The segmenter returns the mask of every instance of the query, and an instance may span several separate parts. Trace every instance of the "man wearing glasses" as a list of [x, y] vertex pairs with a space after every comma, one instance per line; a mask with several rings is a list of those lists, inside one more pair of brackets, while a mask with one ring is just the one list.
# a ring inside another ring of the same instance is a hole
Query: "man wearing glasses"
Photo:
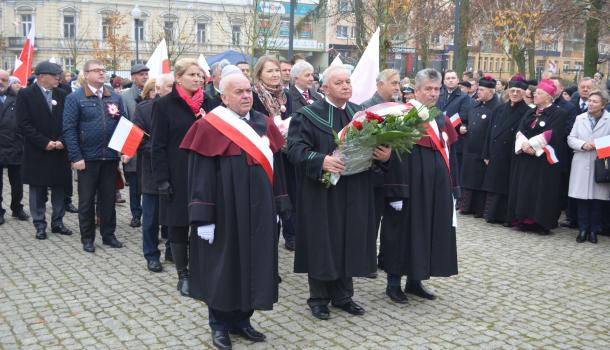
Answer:
[[122, 101], [119, 95], [104, 86], [106, 78], [106, 71], [102, 62], [95, 60], [86, 61], [83, 71], [85, 80], [84, 85], [67, 97], [63, 117], [63, 133], [72, 167], [78, 171], [79, 217], [79, 224], [82, 242], [84, 251], [93, 253], [95, 249], [94, 241], [95, 237], [95, 216], [94, 199], [97, 192], [100, 217], [100, 230], [103, 244], [112, 248], [121, 248], [122, 244], [115, 236], [116, 223], [115, 200], [115, 181], [119, 158], [119, 153], [109, 148], [108, 144], [121, 116], [125, 114]]

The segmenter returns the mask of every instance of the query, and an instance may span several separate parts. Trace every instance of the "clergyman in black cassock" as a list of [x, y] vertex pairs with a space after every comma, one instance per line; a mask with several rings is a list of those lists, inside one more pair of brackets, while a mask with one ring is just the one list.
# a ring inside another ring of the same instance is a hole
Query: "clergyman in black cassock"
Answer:
[[[180, 147], [189, 151], [188, 170], [188, 211], [190, 223], [198, 233], [190, 236], [190, 269], [189, 292], [191, 297], [204, 301], [208, 305], [213, 344], [220, 348], [231, 346], [228, 331], [237, 332], [251, 341], [263, 341], [266, 337], [252, 328], [250, 320], [254, 310], [270, 310], [278, 299], [278, 238], [276, 234], [277, 212], [288, 209], [289, 203], [282, 177], [281, 158], [278, 153], [284, 143], [284, 139], [271, 119], [256, 111], [250, 110], [252, 98], [250, 83], [244, 75], [230, 75], [220, 86], [222, 98], [227, 107], [219, 106], [193, 125], [187, 133]], [[238, 141], [220, 131], [208, 120], [211, 114], [219, 114], [221, 109], [237, 122], [240, 128], [250, 128], [264, 140], [268, 140], [273, 157], [273, 176], [263, 169], [260, 159], [238, 145]], [[206, 227], [213, 227], [206, 236]]]
[[[408, 299], [401, 289], [401, 276], [407, 276], [406, 292], [428, 299], [435, 299], [434, 294], [424, 288], [421, 282], [434, 276], [447, 277], [458, 273], [455, 221], [454, 197], [455, 183], [450, 169], [457, 169], [457, 161], [449, 156], [451, 146], [457, 139], [457, 134], [448, 117], [440, 116], [430, 123], [437, 142], [430, 136], [425, 136], [415, 145], [410, 154], [401, 155], [402, 161], [395, 164], [393, 160], [386, 176], [385, 191], [387, 198], [381, 229], [381, 249], [384, 253], [382, 266], [388, 275], [387, 294], [395, 302], [404, 303]], [[415, 89], [416, 100], [428, 106], [434, 106], [439, 95], [441, 76], [439, 72], [433, 69], [425, 69], [417, 73]]]
[[[353, 292], [352, 277], [368, 275], [376, 270], [376, 242], [373, 182], [373, 169], [349, 176], [342, 176], [336, 185], [326, 188], [320, 180], [324, 172], [341, 173], [344, 169], [343, 161], [330, 155], [336, 147], [332, 132], [338, 132], [350, 122], [355, 112], [361, 109], [358, 105], [348, 102], [351, 96], [351, 84], [348, 73], [344, 68], [332, 66], [324, 74], [326, 98], [301, 109], [293, 114], [288, 137], [288, 158], [297, 168], [296, 227], [295, 273], [308, 273], [310, 296], [308, 303], [314, 316], [321, 319], [329, 319], [328, 302], [354, 315], [362, 315], [365, 310], [352, 300]], [[374, 167], [386, 167], [391, 153], [391, 148], [379, 147], [373, 152]]]

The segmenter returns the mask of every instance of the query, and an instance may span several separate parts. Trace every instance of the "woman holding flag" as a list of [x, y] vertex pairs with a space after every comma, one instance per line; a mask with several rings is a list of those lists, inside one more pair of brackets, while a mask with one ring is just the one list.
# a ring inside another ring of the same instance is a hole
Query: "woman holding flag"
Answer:
[[568, 138], [568, 144], [574, 151], [571, 167], [569, 189], [569, 197], [577, 199], [577, 207], [579, 231], [576, 241], [581, 243], [588, 239], [592, 243], [597, 243], [597, 234], [602, 230], [602, 214], [604, 206], [604, 201], [610, 201], [610, 183], [596, 183], [595, 178], [595, 161], [602, 143], [599, 139], [610, 136], [610, 112], [604, 110], [610, 99], [605, 91], [592, 91], [588, 100], [588, 111], [577, 116], [575, 123]]

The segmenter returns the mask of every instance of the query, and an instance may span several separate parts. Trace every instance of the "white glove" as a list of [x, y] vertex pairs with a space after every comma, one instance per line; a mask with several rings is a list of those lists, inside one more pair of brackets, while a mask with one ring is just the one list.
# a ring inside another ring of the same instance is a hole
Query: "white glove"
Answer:
[[279, 215], [276, 215], [276, 223], [279, 223], [280, 219]]
[[213, 243], [214, 239], [215, 224], [211, 224], [209, 225], [199, 226], [197, 229], [197, 233], [199, 237], [203, 239], [208, 241], [210, 245], [211, 244]]
[[403, 207], [403, 201], [393, 201], [395, 202], [390, 202], [389, 204], [393, 209], [397, 211], [401, 211]]

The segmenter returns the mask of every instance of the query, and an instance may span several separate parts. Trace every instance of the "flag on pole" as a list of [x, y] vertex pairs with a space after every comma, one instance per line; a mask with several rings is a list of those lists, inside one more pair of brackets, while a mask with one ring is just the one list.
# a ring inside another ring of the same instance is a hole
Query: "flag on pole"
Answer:
[[161, 75], [171, 72], [170, 65], [168, 57], [168, 52], [166, 42], [163, 38], [151, 55], [146, 64], [149, 69], [149, 79], [156, 78]]
[[454, 128], [461, 124], [462, 122], [461, 118], [459, 114], [460, 113], [455, 113], [450, 119], [451, 123]]
[[25, 42], [19, 57], [15, 61], [15, 66], [13, 72], [13, 76], [17, 76], [24, 85], [32, 73], [33, 56], [35, 34], [34, 23], [32, 26], [28, 34]]
[[118, 124], [111, 138], [108, 147], [124, 154], [133, 159], [144, 135], [144, 131], [126, 118], [121, 116]]
[[205, 70], [209, 73], [210, 71], [210, 67], [207, 62], [203, 54], [200, 54], [198, 58], [198, 64]]
[[546, 156], [547, 160], [547, 162], [551, 165], [553, 165], [559, 162], [559, 161], [556, 155], [555, 151], [553, 147], [549, 145], [546, 145], [543, 150]]
[[376, 79], [379, 72], [379, 36], [380, 30], [378, 26], [368, 44], [368, 45], [351, 75], [351, 81], [355, 83], [352, 86], [352, 96], [350, 101], [354, 103], [360, 104], [373, 96], [376, 91]]
[[342, 60], [340, 58], [340, 54], [337, 54], [337, 55], [333, 60], [330, 65], [330, 66], [341, 65], [343, 64]]
[[595, 147], [597, 151], [598, 158], [601, 159], [605, 158], [610, 157], [610, 134], [609, 136], [605, 136], [594, 140]]

